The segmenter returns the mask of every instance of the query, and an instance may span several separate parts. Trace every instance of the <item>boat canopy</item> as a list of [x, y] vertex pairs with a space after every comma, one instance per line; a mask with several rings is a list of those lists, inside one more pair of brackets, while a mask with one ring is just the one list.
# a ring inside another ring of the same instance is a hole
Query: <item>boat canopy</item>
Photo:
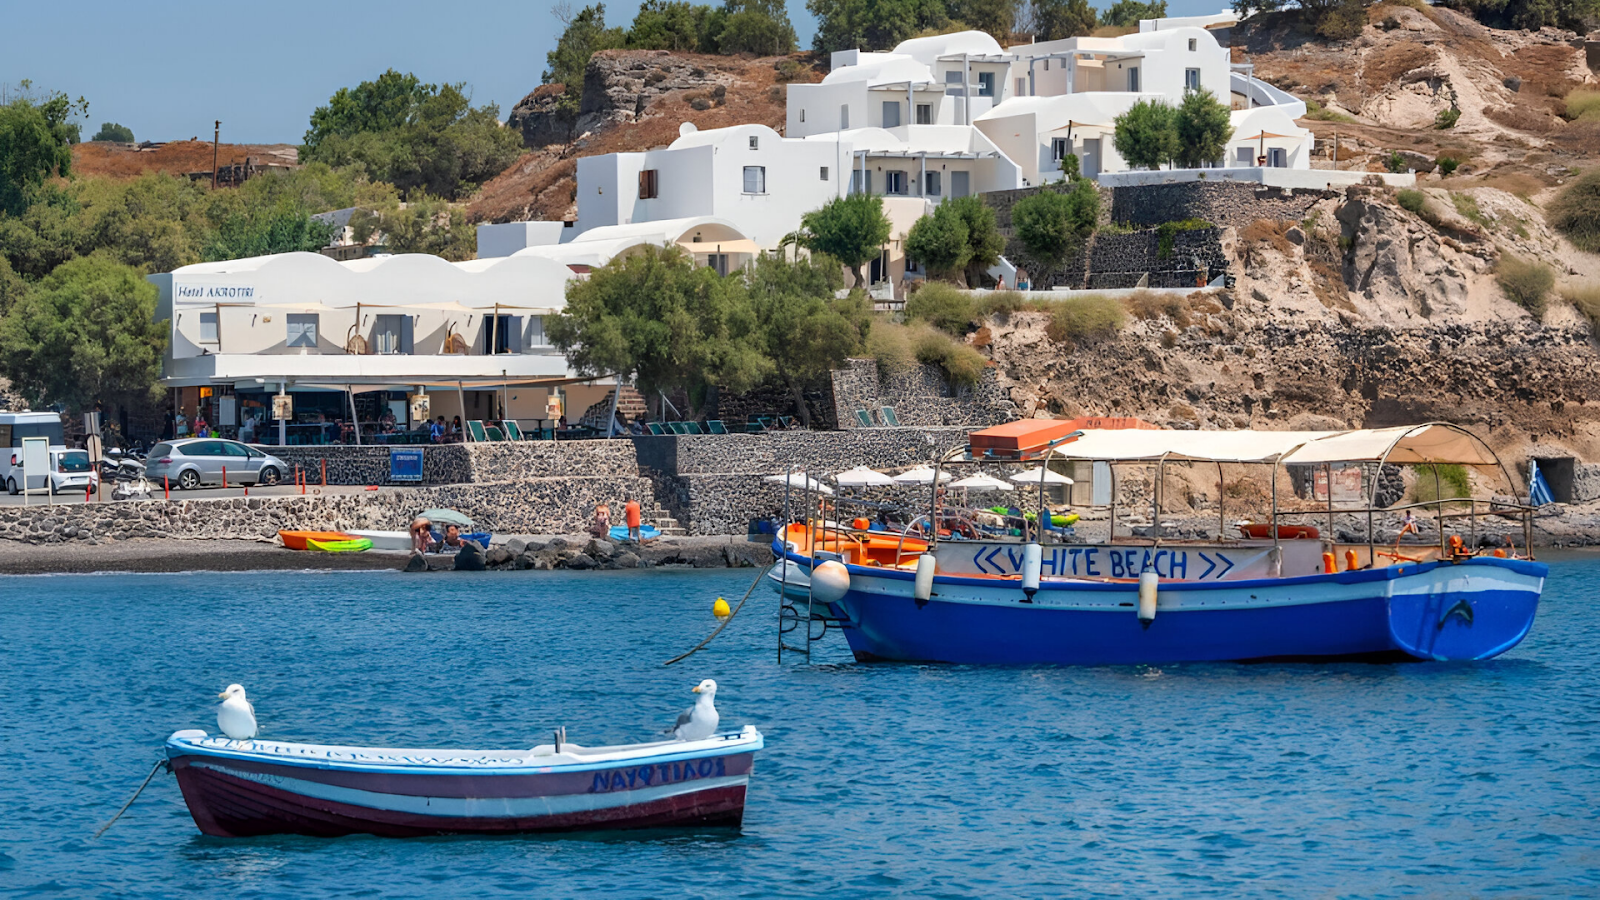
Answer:
[[1341, 433], [1325, 431], [1254, 431], [1250, 430], [1196, 431], [1127, 429], [1085, 430], [1078, 440], [1056, 447], [1053, 455], [1061, 458], [1115, 462], [1162, 461], [1200, 461], [1242, 463], [1267, 463], [1274, 462], [1310, 441], [1326, 438]]
[[1386, 462], [1396, 464], [1456, 464], [1478, 466], [1500, 466], [1500, 460], [1483, 441], [1466, 429], [1447, 423], [1429, 423], [1420, 425], [1349, 431], [1307, 442], [1280, 460], [1287, 464], [1338, 462]]

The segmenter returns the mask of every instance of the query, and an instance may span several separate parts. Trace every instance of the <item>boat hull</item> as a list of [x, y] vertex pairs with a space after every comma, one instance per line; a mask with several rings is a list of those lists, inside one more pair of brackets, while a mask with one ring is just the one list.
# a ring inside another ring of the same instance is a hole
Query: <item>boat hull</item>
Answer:
[[[1457, 564], [1434, 563], [1292, 578], [1210, 582], [1161, 582], [1154, 620], [1145, 625], [1137, 618], [1138, 586], [1132, 582], [1045, 580], [1030, 603], [1016, 579], [936, 576], [930, 600], [914, 600], [912, 575], [850, 565], [851, 589], [827, 610], [845, 626], [842, 630], [857, 660], [933, 661], [966, 664], [1123, 664], [1276, 659], [1394, 659], [1463, 660], [1492, 658], [1518, 644], [1532, 625], [1546, 569], [1540, 563], [1478, 558]], [[790, 559], [804, 566], [807, 558], [791, 554]]]
[[563, 771], [561, 766], [466, 772], [428, 771], [428, 767], [388, 767], [380, 770], [272, 761], [247, 752], [253, 742], [211, 741], [241, 747], [244, 753], [198, 753], [193, 746], [174, 746], [176, 739], [168, 743], [168, 757], [196, 826], [208, 836], [235, 837], [288, 834], [328, 837], [356, 834], [403, 837], [443, 834], [505, 834], [669, 827], [739, 827], [755, 749], [657, 760], [635, 758]]

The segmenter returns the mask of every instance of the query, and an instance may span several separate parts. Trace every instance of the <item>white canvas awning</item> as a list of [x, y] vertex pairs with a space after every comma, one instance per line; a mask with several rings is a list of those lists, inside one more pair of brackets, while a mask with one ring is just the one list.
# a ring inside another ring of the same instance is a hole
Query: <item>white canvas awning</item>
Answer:
[[1015, 490], [1014, 485], [986, 474], [979, 473], [951, 483], [949, 486], [973, 490], [988, 490], [1011, 491]]
[[1309, 442], [1286, 456], [1282, 461], [1287, 464], [1309, 464], [1329, 462], [1376, 462], [1381, 460], [1396, 464], [1426, 464], [1499, 465], [1499, 459], [1481, 439], [1461, 427], [1443, 423], [1431, 423], [1423, 425], [1359, 430], [1340, 433]]
[[840, 486], [855, 487], [878, 486], [889, 486], [895, 483], [890, 477], [865, 466], [859, 466], [837, 474], [834, 479]]
[[[892, 480], [897, 484], [906, 485], [925, 485], [932, 484], [935, 478], [935, 470], [928, 466], [918, 466], [894, 476]], [[939, 481], [944, 482], [950, 481], [952, 477], [948, 472], [940, 471], [936, 473]]]
[[762, 481], [784, 484], [796, 489], [810, 491], [826, 495], [833, 495], [833, 490], [823, 483], [806, 475], [802, 471], [793, 473], [765, 476]]
[[1027, 484], [1041, 484], [1066, 485], [1075, 484], [1072, 479], [1041, 466], [1011, 475], [1010, 481]]
[[1323, 431], [1186, 431], [1143, 429], [1086, 429], [1078, 440], [1059, 446], [1054, 455], [1070, 459], [1131, 462], [1168, 460], [1255, 463], [1273, 462], [1303, 444], [1339, 433]]

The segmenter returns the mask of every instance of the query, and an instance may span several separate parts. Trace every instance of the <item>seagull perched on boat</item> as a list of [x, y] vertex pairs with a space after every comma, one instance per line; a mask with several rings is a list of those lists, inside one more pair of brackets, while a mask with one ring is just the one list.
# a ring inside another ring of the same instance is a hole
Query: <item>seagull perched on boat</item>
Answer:
[[246, 696], [245, 688], [238, 684], [231, 684], [218, 697], [224, 700], [219, 709], [217, 719], [219, 729], [228, 737], [234, 740], [252, 740], [257, 734], [257, 724], [252, 706]]
[[693, 706], [679, 714], [675, 724], [668, 732], [680, 740], [688, 741], [703, 740], [714, 734], [719, 722], [719, 715], [714, 706], [714, 699], [717, 687], [716, 682], [706, 678], [691, 690], [699, 696]]

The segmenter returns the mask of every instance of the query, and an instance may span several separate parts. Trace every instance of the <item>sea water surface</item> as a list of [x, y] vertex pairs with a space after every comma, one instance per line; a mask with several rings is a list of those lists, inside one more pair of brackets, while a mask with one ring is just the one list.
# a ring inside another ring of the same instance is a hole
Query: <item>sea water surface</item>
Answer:
[[[812, 665], [775, 655], [775, 598], [764, 586], [709, 649], [670, 669], [661, 664], [710, 633], [715, 596], [738, 600], [754, 571], [187, 574], [0, 578], [0, 895], [98, 897], [790, 897], [794, 896], [1597, 897], [1600, 881], [1600, 558], [1556, 558], [1533, 634], [1506, 657], [1479, 664], [1222, 664], [1079, 668], [991, 668], [853, 663], [836, 634], [824, 641]], [[103, 839], [90, 838], [146, 775], [166, 735], [182, 727], [215, 730], [216, 694], [231, 681], [246, 685], [267, 738], [403, 746], [528, 747], [564, 724], [575, 743], [648, 740], [693, 699], [689, 687], [715, 677], [723, 725], [753, 724], [766, 733], [741, 832], [711, 830], [551, 837], [210, 839], [197, 833], [172, 776], [162, 773]]]

